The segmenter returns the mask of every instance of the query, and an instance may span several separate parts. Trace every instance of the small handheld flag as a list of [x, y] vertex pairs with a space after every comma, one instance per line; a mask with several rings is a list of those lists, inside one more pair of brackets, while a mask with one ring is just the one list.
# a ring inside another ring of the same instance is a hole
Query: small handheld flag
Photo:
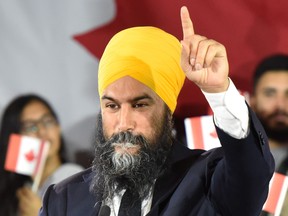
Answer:
[[49, 142], [45, 141], [32, 137], [24, 136], [16, 134], [12, 134], [9, 139], [8, 149], [7, 150], [5, 164], [5, 169], [9, 171], [29, 176], [34, 177], [34, 182], [31, 190], [37, 190], [39, 182], [41, 178], [44, 165], [48, 154], [49, 148]]
[[203, 116], [187, 118], [184, 120], [185, 126], [186, 136], [187, 140], [187, 144], [190, 149], [200, 149], [209, 150], [213, 148], [219, 147], [221, 146], [213, 121], [213, 116], [211, 115], [206, 115], [208, 116]]
[[263, 207], [263, 210], [268, 212], [274, 214], [274, 216], [280, 216], [284, 201], [285, 198], [287, 193], [288, 185], [288, 177], [285, 175], [278, 173], [275, 172], [270, 182], [269, 188], [269, 192], [268, 197]]

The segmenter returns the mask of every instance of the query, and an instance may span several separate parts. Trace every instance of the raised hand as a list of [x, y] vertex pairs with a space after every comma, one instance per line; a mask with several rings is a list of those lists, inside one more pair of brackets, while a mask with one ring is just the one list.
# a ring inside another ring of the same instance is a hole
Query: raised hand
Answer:
[[183, 34], [183, 39], [181, 42], [182, 46], [181, 61], [181, 66], [186, 75], [186, 77], [200, 87], [203, 91], [213, 93], [226, 91], [229, 85], [228, 75], [229, 69], [226, 51], [225, 47], [221, 44], [216, 41], [194, 33], [193, 23], [192, 22], [187, 8], [184, 5], [181, 9], [181, 19]]

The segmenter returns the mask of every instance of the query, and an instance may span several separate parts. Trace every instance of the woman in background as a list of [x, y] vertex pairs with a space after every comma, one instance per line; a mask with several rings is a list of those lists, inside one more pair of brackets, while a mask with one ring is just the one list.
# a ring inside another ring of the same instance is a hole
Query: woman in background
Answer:
[[[50, 184], [58, 182], [67, 177], [84, 169], [83, 167], [72, 163], [66, 163], [65, 156], [65, 144], [61, 132], [61, 128], [56, 113], [47, 101], [39, 96], [32, 94], [28, 95], [23, 95], [16, 98], [8, 105], [4, 111], [0, 128], [0, 196], [1, 200], [0, 211], [0, 215], [11, 216], [21, 215], [22, 216], [36, 216], [41, 206], [41, 199], [47, 188]], [[34, 137], [50, 142], [50, 147], [49, 151], [37, 193], [34, 193], [29, 186], [33, 181], [32, 177], [6, 171], [4, 168], [6, 153], [10, 135], [14, 133]]]

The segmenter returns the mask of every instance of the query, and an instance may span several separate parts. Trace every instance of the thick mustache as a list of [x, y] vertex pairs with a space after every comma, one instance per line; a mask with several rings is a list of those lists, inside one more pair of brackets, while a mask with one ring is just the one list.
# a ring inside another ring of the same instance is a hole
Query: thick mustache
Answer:
[[144, 136], [140, 135], [134, 135], [130, 132], [129, 131], [125, 132], [121, 132], [117, 134], [115, 134], [110, 138], [108, 142], [111, 143], [113, 143], [115, 145], [124, 145], [125, 143], [125, 146], [130, 145], [132, 147], [133, 145], [137, 145], [145, 143], [146, 140]]
[[273, 113], [268, 116], [269, 120], [270, 119], [274, 118], [280, 115], [287, 117], [288, 117], [288, 113], [283, 111], [277, 111]]
[[130, 148], [134, 147], [139, 144], [135, 143], [128, 142], [114, 143], [116, 142], [112, 143], [113, 148], [114, 147], [117, 146], [121, 147]]

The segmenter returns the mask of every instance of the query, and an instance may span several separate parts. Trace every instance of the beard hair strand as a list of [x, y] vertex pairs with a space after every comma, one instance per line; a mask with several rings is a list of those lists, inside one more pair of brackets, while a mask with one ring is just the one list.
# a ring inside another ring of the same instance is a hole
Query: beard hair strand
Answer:
[[[96, 128], [95, 153], [95, 157], [92, 163], [92, 169], [94, 173], [93, 179], [90, 185], [90, 191], [95, 194], [101, 194], [103, 200], [112, 200], [114, 196], [120, 193], [124, 189], [129, 189], [132, 193], [132, 200], [140, 199], [143, 200], [148, 196], [156, 179], [164, 173], [167, 168], [166, 160], [170, 151], [173, 138], [172, 137], [172, 130], [173, 124], [168, 106], [161, 121], [154, 120], [159, 124], [155, 126], [156, 130], [155, 142], [149, 143], [143, 135], [133, 135], [130, 131], [121, 132], [112, 136], [111, 138], [106, 140], [103, 131], [101, 114], [98, 114]], [[134, 154], [127, 152], [123, 153], [115, 152], [114, 145], [140, 145], [140, 149], [138, 153]]]

